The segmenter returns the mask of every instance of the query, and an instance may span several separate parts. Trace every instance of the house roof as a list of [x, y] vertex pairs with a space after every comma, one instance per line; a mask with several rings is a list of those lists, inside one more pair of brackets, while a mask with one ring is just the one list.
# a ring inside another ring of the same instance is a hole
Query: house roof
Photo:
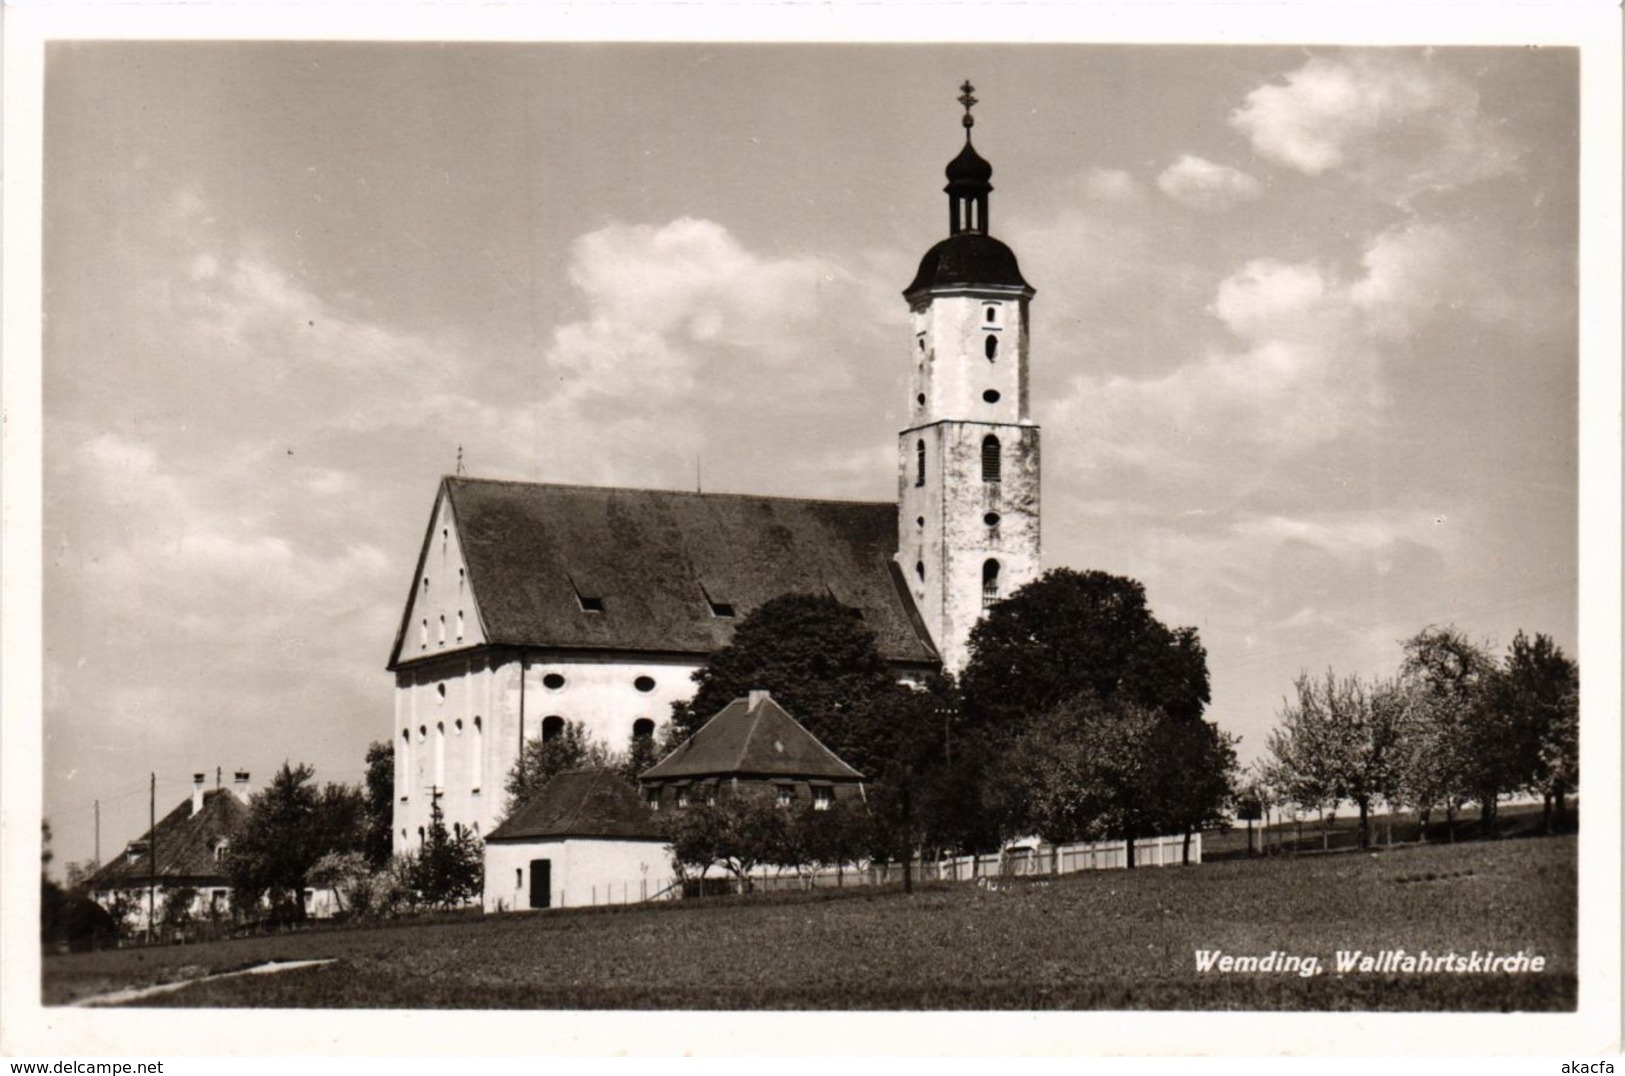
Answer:
[[556, 838], [664, 839], [656, 821], [636, 788], [615, 772], [600, 770], [574, 770], [557, 773], [543, 788], [486, 837], [487, 841]]
[[862, 775], [835, 755], [776, 702], [767, 691], [732, 701], [667, 757], [640, 775], [640, 780], [655, 781], [676, 778], [758, 776], [859, 781]]
[[215, 881], [225, 885], [225, 872], [215, 857], [216, 842], [233, 837], [247, 818], [248, 809], [233, 791], [220, 789], [204, 791], [201, 811], [193, 815], [191, 796], [184, 800], [157, 822], [156, 828], [131, 846], [145, 844], [143, 850], [133, 855], [127, 850], [120, 852], [92, 876], [89, 885], [93, 890], [146, 884], [153, 872], [150, 856], [156, 834], [156, 873], [160, 883]]
[[[492, 645], [647, 651], [707, 655], [728, 644], [737, 618], [784, 593], [828, 593], [860, 611], [883, 657], [892, 662], [932, 664], [939, 660], [893, 560], [897, 541], [897, 507], [891, 502], [852, 502], [510, 482], [447, 476], [439, 494], [450, 502], [486, 642]], [[405, 612], [389, 665], [403, 664]], [[583, 598], [601, 602], [601, 612], [586, 611]], [[719, 605], [731, 606], [736, 617], [718, 616]]]

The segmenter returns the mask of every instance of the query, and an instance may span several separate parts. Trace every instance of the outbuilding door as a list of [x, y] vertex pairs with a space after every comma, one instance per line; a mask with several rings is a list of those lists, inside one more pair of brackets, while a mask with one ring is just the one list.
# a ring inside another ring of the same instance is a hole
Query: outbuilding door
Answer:
[[547, 859], [535, 859], [530, 861], [530, 869], [529, 873], [530, 883], [529, 908], [540, 909], [550, 907], [551, 883], [551, 861]]

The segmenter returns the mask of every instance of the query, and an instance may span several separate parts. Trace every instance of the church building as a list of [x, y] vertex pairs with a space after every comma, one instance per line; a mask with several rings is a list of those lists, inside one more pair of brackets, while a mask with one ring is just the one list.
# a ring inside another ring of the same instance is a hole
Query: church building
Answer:
[[898, 440], [898, 498], [890, 503], [576, 486], [446, 477], [439, 486], [388, 665], [395, 678], [395, 852], [404, 854], [421, 843], [437, 798], [447, 825], [488, 834], [503, 815], [505, 779], [527, 738], [551, 738], [575, 720], [614, 749], [655, 733], [675, 702], [693, 695], [692, 673], [730, 639], [734, 624], [762, 603], [784, 593], [826, 593], [858, 611], [900, 679], [964, 668], [970, 630], [986, 608], [1040, 573], [1039, 430], [1028, 415], [1028, 308], [1035, 291], [1023, 279], [1013, 252], [988, 231], [992, 167], [971, 145], [973, 86], [962, 86], [964, 146], [946, 168], [949, 234], [927, 251], [903, 296], [910, 312], [908, 418]]

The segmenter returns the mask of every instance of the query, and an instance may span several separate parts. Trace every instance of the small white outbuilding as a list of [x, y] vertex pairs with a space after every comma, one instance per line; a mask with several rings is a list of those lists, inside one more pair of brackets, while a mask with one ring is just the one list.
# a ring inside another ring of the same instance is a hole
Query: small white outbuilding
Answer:
[[483, 907], [488, 912], [631, 903], [664, 897], [674, 881], [670, 847], [637, 789], [617, 773], [599, 770], [576, 770], [560, 773], [486, 837]]

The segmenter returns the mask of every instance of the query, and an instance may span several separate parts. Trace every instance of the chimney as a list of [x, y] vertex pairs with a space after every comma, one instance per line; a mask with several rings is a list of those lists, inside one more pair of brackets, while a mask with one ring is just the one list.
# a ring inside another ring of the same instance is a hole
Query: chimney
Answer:
[[246, 770], [236, 770], [234, 775], [233, 791], [242, 802], [246, 804], [249, 799], [249, 789], [250, 773]]
[[203, 773], [194, 773], [193, 778], [192, 805], [191, 815], [195, 816], [202, 810], [204, 795], [204, 783], [207, 775]]
[[748, 710], [755, 710], [762, 703], [770, 698], [770, 692], [763, 689], [749, 690], [748, 697]]

